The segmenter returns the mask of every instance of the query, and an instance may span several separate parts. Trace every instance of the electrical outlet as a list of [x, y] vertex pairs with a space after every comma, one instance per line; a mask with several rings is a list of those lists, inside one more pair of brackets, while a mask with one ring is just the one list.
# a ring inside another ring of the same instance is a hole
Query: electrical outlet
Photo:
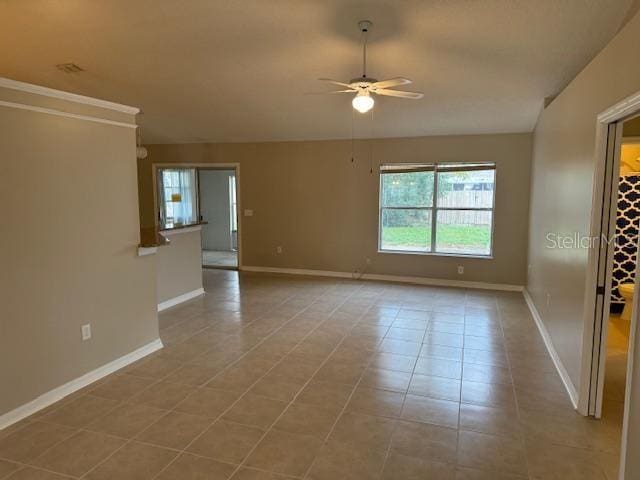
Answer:
[[371, 260], [370, 258], [366, 258], [366, 260], [365, 260], [367, 265], [370, 265], [371, 264]]
[[255, 212], [251, 209], [245, 209], [244, 212], [244, 216], [247, 217], [252, 217], [254, 213]]
[[547, 307], [549, 307], [551, 302], [551, 295], [552, 294], [548, 293], [546, 295], [546, 301]]
[[90, 324], [86, 324], [81, 326], [81, 328], [82, 340], [85, 341], [91, 339], [92, 334], [91, 331], [91, 326]]
[[457, 273], [461, 275], [464, 274], [464, 266], [458, 266], [457, 269]]
[[282, 246], [277, 246], [276, 249], [277, 254], [282, 254], [283, 249]]

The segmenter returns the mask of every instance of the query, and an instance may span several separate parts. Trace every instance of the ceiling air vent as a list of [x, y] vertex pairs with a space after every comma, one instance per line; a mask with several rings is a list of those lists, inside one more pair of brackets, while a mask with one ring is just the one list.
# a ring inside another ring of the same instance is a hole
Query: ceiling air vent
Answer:
[[77, 65], [73, 63], [64, 63], [62, 64], [57, 64], [56, 67], [57, 68], [63, 72], [68, 73], [76, 73], [84, 71], [82, 68]]

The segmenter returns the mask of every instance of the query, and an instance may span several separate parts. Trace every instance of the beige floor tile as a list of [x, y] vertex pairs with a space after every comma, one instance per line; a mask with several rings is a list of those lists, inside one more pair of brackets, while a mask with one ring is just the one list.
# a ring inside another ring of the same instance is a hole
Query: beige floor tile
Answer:
[[424, 335], [424, 331], [422, 330], [407, 329], [403, 328], [392, 327], [388, 331], [385, 338], [393, 339], [402, 340], [421, 343], [423, 339]]
[[474, 432], [459, 431], [457, 461], [459, 465], [480, 469], [514, 474], [528, 476], [527, 458], [523, 442], [509, 438]]
[[423, 344], [428, 345], [437, 345], [453, 347], [458, 348], [462, 348], [464, 345], [464, 339], [463, 335], [440, 332], [427, 332], [423, 340]]
[[510, 372], [508, 368], [490, 365], [465, 363], [463, 369], [463, 380], [478, 382], [503, 384], [506, 385], [511, 385], [513, 382]]
[[163, 469], [177, 456], [177, 452], [157, 447], [142, 444], [133, 442], [126, 445], [89, 473], [85, 478], [93, 480], [110, 480], [114, 479], [123, 480], [149, 480], [159, 473]]
[[156, 356], [147, 360], [144, 360], [140, 363], [135, 365], [130, 368], [126, 369], [126, 373], [132, 375], [157, 379], [162, 379], [179, 368], [182, 364], [174, 360], [160, 356]]
[[459, 334], [461, 335], [465, 333], [465, 325], [460, 323], [447, 322], [437, 321], [433, 321], [429, 323], [427, 331], [430, 332], [437, 332], [453, 334]]
[[393, 435], [391, 445], [391, 451], [404, 455], [417, 458], [429, 459], [446, 463], [453, 463], [456, 461], [457, 439], [457, 432], [455, 429], [434, 425], [403, 421], [399, 421]]
[[307, 477], [310, 480], [377, 480], [381, 478], [386, 453], [383, 451], [373, 450], [359, 446], [350, 448], [345, 448], [343, 444], [333, 442], [329, 442], [323, 446], [310, 471]]
[[462, 373], [462, 363], [454, 360], [430, 357], [419, 357], [416, 364], [414, 372], [423, 375], [436, 376], [454, 379], [458, 380], [461, 379]]
[[408, 394], [405, 401], [401, 416], [403, 419], [408, 420], [445, 426], [454, 428], [458, 428], [458, 420], [460, 404], [456, 402]]
[[522, 438], [522, 434], [517, 414], [514, 410], [489, 407], [470, 404], [461, 404], [460, 413], [460, 429], [516, 438]]
[[271, 430], [261, 441], [246, 461], [247, 466], [254, 467], [273, 472], [301, 477], [307, 471], [322, 445], [322, 441], [316, 437], [285, 432], [277, 430]]
[[528, 480], [529, 477], [500, 472], [491, 471], [474, 469], [465, 467], [457, 467], [455, 480]]
[[439, 358], [461, 362], [463, 358], [463, 350], [462, 348], [446, 346], [442, 345], [430, 344], [423, 344], [420, 352], [420, 356], [427, 357], [432, 357]]
[[132, 438], [155, 421], [166, 413], [166, 411], [143, 405], [133, 404], [121, 404], [105, 415], [99, 418], [85, 427], [90, 430], [126, 438]]
[[160, 475], [154, 478], [161, 480], [227, 480], [236, 468], [234, 465], [223, 463], [207, 458], [191, 455], [183, 452], [179, 457], [172, 462]]
[[356, 445], [369, 448], [373, 450], [386, 450], [391, 439], [396, 422], [396, 420], [392, 419], [349, 412], [345, 412], [340, 418], [336, 424], [334, 429], [329, 438], [329, 441], [352, 445]]
[[488, 406], [515, 409], [516, 405], [514, 392], [512, 385], [491, 384], [480, 382], [462, 381], [461, 402]]
[[34, 466], [59, 473], [74, 476], [81, 476], [106, 458], [125, 443], [125, 440], [98, 433], [81, 431], [54, 446], [31, 462]]
[[18, 464], [11, 462], [3, 460], [0, 460], [0, 479], [2, 479], [6, 477], [11, 473], [12, 473], [21, 468], [22, 467]]
[[252, 394], [246, 394], [224, 415], [224, 419], [247, 425], [255, 426], [266, 430], [278, 417], [283, 412], [287, 405], [287, 403]]
[[173, 411], [162, 417], [139, 434], [135, 438], [140, 441], [156, 445], [179, 450], [184, 449], [192, 440], [206, 429], [210, 422], [208, 418], [200, 416], [196, 416]]
[[164, 381], [160, 381], [152, 385], [131, 398], [129, 401], [132, 403], [141, 404], [152, 407], [167, 410], [173, 408], [196, 389], [191, 386]]
[[402, 393], [385, 390], [375, 389], [363, 386], [359, 386], [355, 390], [347, 407], [347, 411], [372, 415], [388, 417], [398, 417], [401, 411], [405, 395]]
[[502, 367], [507, 367], [509, 365], [506, 354], [499, 352], [494, 352], [483, 350], [477, 350], [465, 348], [463, 358], [464, 363], [491, 365]]
[[417, 356], [421, 348], [421, 344], [418, 340], [417, 342], [412, 341], [398, 340], [389, 338], [385, 338], [381, 343], [379, 349], [380, 352], [391, 353], [400, 355]]
[[208, 382], [222, 370], [222, 367], [210, 367], [193, 364], [186, 364], [168, 375], [164, 380], [175, 383], [180, 383], [193, 386], [201, 386]]
[[30, 467], [25, 467], [10, 475], [7, 479], [10, 480], [60, 480], [69, 479], [70, 477]]
[[291, 433], [308, 435], [323, 439], [327, 436], [338, 416], [338, 411], [334, 408], [329, 408], [317, 405], [310, 405], [299, 403], [295, 403], [290, 405], [274, 426], [275, 429]]
[[46, 423], [36, 421], [29, 424], [0, 440], [0, 458], [26, 463], [34, 459], [38, 456], [57, 443], [71, 436], [76, 431], [66, 426]]
[[417, 358], [412, 356], [399, 355], [388, 353], [377, 353], [373, 358], [371, 362], [371, 367], [379, 369], [406, 372], [410, 373], [413, 372]]
[[455, 465], [412, 457], [402, 455], [396, 452], [391, 452], [386, 461], [383, 473], [383, 480], [417, 480], [421, 479], [438, 480], [454, 480], [455, 474]]
[[188, 452], [209, 457], [220, 461], [237, 464], [242, 462], [264, 434], [264, 431], [258, 428], [219, 420], [209, 428], [187, 448]]
[[187, 397], [175, 407], [175, 410], [184, 413], [215, 418], [219, 416], [233, 404], [239, 397], [238, 393], [206, 388], [202, 388], [197, 390]]
[[535, 442], [527, 442], [527, 454], [531, 478], [539, 480], [614, 480], [618, 476], [612, 476], [615, 472], [610, 472], [610, 463], [617, 464], [618, 456], [592, 450], [575, 448], [533, 441]]
[[286, 480], [292, 477], [286, 477], [275, 473], [243, 467], [236, 472], [231, 478], [231, 480]]
[[413, 374], [408, 393], [453, 401], [460, 402], [461, 381], [459, 380], [442, 377], [429, 376], [417, 374]]
[[335, 383], [350, 385], [354, 385], [357, 383], [365, 369], [365, 365], [361, 362], [342, 362], [330, 360], [322, 366], [314, 376], [314, 380]]
[[43, 420], [72, 427], [83, 427], [87, 425], [115, 408], [120, 403], [117, 401], [89, 395], [84, 395], [75, 400], [65, 404], [64, 406], [43, 417]]
[[316, 380], [312, 380], [299, 394], [296, 398], [296, 403], [315, 405], [333, 409], [340, 411], [347, 402], [354, 388], [353, 386], [326, 382]]
[[122, 401], [130, 398], [152, 384], [155, 380], [147, 378], [133, 376], [131, 375], [118, 375], [103, 383], [91, 390], [91, 395]]
[[249, 393], [259, 395], [277, 400], [288, 402], [292, 400], [302, 387], [299, 383], [288, 381], [288, 378], [280, 375], [276, 375], [268, 374], [256, 383], [249, 391]]
[[408, 388], [411, 378], [411, 373], [372, 368], [368, 368], [361, 377], [361, 385], [376, 388], [405, 393]]

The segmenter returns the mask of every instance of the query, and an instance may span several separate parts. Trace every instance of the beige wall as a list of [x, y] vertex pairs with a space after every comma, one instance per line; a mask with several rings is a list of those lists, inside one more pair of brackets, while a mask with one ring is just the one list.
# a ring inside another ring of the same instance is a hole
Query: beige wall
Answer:
[[[617, 102], [640, 90], [640, 64], [637, 60], [640, 41], [640, 15], [636, 15], [614, 39], [572, 82], [550, 105], [541, 115], [534, 134], [534, 149], [532, 175], [532, 191], [529, 245], [529, 264], [528, 289], [551, 337], [555, 347], [576, 388], [579, 388], [581, 365], [585, 284], [588, 251], [584, 249], [548, 249], [545, 240], [547, 233], [588, 234], [591, 212], [597, 115]], [[551, 298], [547, 306], [547, 294]]]
[[[293, 268], [348, 272], [365, 269], [369, 273], [398, 275], [522, 285], [525, 280], [531, 134], [495, 135], [407, 138], [355, 142], [355, 162], [351, 162], [351, 141], [289, 142], [283, 143], [155, 145], [149, 146], [149, 157], [139, 163], [142, 223], [146, 226], [153, 225], [152, 163], [240, 163], [239, 179], [240, 209], [254, 209], [254, 217], [241, 217], [242, 237], [241, 249], [243, 265]], [[378, 164], [388, 162], [429, 162], [456, 161], [465, 162], [492, 161], [497, 163], [497, 181], [494, 259], [465, 259], [441, 256], [386, 254], [377, 253], [378, 202]], [[465, 275], [457, 275], [457, 265], [465, 265]], [[283, 246], [283, 254], [277, 254], [275, 248]], [[367, 269], [366, 257], [372, 260]]]
[[201, 246], [201, 235], [200, 226], [193, 229], [176, 230], [165, 234], [171, 243], [158, 248], [156, 256], [157, 264], [157, 302], [161, 303], [202, 288], [203, 284], [202, 273]]
[[[126, 354], [158, 338], [155, 283], [155, 262], [153, 257], [138, 257], [139, 228], [134, 129], [0, 106], [0, 202], [2, 206], [0, 266], [0, 414], [6, 413], [46, 392]], [[99, 110], [57, 100], [44, 102], [49, 107], [75, 113], [98, 115]], [[81, 324], [92, 323], [93, 339], [81, 342]], [[19, 102], [36, 105], [44, 103], [39, 97], [22, 94]], [[14, 92], [0, 88], [0, 99], [18, 100]], [[119, 115], [117, 121], [134, 124], [133, 115]]]

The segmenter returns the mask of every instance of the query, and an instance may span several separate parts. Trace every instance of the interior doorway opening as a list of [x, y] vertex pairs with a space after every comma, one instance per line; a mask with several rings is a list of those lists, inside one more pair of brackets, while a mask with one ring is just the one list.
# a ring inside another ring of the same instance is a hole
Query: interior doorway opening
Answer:
[[204, 268], [238, 269], [238, 221], [237, 178], [236, 169], [231, 168], [198, 168], [200, 220], [203, 224], [201, 229], [202, 235], [202, 264]]

